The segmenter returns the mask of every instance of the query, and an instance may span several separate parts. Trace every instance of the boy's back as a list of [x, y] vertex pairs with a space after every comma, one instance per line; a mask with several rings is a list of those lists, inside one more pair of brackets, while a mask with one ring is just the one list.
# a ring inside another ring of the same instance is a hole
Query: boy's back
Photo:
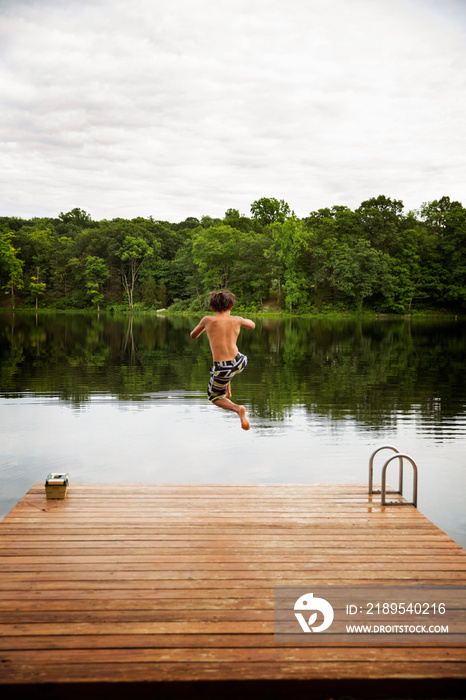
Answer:
[[254, 328], [253, 322], [238, 316], [231, 316], [229, 311], [217, 313], [215, 316], [208, 316], [203, 318], [198, 326], [195, 330], [199, 329], [199, 334], [204, 330], [206, 331], [209, 341], [214, 361], [222, 361], [233, 360], [239, 352], [236, 343], [241, 327]]

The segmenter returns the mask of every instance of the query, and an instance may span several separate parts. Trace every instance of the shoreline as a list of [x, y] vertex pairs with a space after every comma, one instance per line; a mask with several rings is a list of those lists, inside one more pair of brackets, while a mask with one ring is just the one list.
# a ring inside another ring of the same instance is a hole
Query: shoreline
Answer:
[[[419, 318], [428, 319], [448, 319], [461, 320], [466, 317], [466, 313], [435, 309], [417, 310], [410, 313], [400, 313], [378, 312], [373, 310], [359, 311], [348, 310], [344, 311], [312, 312], [305, 312], [271, 311], [267, 310], [259, 311], [240, 307], [235, 310], [235, 315], [247, 314], [254, 317], [280, 319], [302, 318], [315, 319], [342, 319], [395, 320], [410, 320]], [[50, 314], [69, 315], [73, 314], [95, 316], [115, 316], [119, 315], [132, 316], [183, 317], [199, 317], [212, 314], [208, 309], [202, 310], [184, 311], [165, 309], [137, 309], [131, 310], [127, 309], [113, 308], [102, 309], [98, 312], [93, 309], [59, 309], [51, 307], [45, 307], [37, 309], [29, 307], [18, 307], [14, 308], [0, 307], [0, 313], [18, 314]]]

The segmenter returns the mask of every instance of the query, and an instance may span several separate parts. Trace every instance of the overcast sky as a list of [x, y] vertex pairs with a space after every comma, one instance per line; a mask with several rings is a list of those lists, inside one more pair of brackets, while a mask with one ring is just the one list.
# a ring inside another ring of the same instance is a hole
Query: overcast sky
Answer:
[[300, 218], [319, 208], [339, 204], [355, 208], [364, 200], [381, 194], [404, 201], [406, 211], [445, 195], [466, 203], [466, 0], [0, 0], [0, 214], [27, 217], [58, 214], [79, 206], [95, 219], [142, 216], [179, 222], [188, 216], [222, 216], [229, 207], [249, 215], [251, 202], [261, 197], [285, 199]]

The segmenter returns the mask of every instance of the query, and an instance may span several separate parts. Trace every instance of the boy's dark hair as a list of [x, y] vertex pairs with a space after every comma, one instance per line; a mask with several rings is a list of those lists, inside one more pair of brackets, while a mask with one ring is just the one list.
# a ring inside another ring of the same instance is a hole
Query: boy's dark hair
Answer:
[[218, 312], [229, 310], [236, 303], [236, 297], [230, 290], [224, 289], [223, 290], [211, 292], [208, 299], [208, 305], [211, 310]]

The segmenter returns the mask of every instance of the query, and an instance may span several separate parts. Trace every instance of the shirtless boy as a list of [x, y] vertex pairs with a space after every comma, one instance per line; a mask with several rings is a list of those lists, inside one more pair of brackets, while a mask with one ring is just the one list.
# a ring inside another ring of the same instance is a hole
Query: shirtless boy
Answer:
[[216, 292], [212, 292], [209, 297], [209, 308], [215, 312], [215, 316], [205, 316], [189, 335], [193, 339], [198, 338], [205, 329], [209, 340], [214, 362], [208, 387], [208, 397], [211, 402], [224, 409], [236, 412], [241, 421], [241, 427], [245, 430], [250, 430], [250, 423], [246, 415], [246, 407], [237, 405], [231, 401], [231, 394], [230, 379], [244, 370], [247, 364], [247, 357], [239, 352], [236, 342], [241, 328], [255, 329], [255, 323], [251, 320], [236, 316], [232, 316], [230, 312], [236, 300], [235, 295], [227, 289]]

